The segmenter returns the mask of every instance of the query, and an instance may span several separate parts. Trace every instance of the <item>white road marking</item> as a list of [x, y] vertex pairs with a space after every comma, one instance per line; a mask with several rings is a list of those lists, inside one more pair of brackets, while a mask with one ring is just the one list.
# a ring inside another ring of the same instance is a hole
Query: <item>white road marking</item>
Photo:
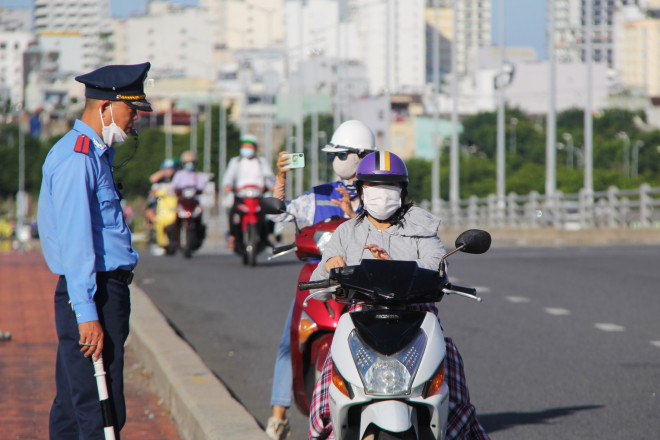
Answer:
[[526, 297], [514, 296], [507, 296], [506, 298], [509, 302], [516, 303], [526, 303], [530, 302], [530, 299]]
[[656, 347], [660, 348], [660, 341], [651, 341], [650, 343]]
[[561, 308], [556, 308], [548, 307], [544, 309], [548, 314], [558, 316], [566, 315], [570, 315], [571, 313], [569, 310]]
[[595, 327], [600, 330], [608, 332], [621, 332], [625, 330], [625, 328], [624, 327], [617, 324], [609, 323], [594, 323]]

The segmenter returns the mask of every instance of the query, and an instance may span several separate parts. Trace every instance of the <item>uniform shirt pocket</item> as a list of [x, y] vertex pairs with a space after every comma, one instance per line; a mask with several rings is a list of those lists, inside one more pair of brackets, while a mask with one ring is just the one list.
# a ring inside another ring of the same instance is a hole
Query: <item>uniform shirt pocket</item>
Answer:
[[122, 224], [122, 212], [118, 195], [112, 187], [106, 186], [97, 189], [96, 194], [99, 205], [100, 214], [98, 218], [94, 218], [93, 221], [98, 224], [99, 223], [105, 227], [114, 228], [119, 228]]

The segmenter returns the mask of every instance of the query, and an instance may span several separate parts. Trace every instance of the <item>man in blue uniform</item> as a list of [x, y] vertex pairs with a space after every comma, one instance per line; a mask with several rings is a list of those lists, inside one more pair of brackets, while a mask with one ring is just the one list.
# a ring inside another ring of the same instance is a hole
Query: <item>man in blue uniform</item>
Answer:
[[91, 356], [95, 361], [102, 353], [117, 438], [125, 422], [126, 413], [123, 389], [124, 344], [129, 332], [130, 299], [128, 287], [139, 257], [132, 246], [131, 235], [123, 216], [120, 204], [121, 196], [113, 177], [114, 146], [126, 139], [138, 117], [137, 110], [151, 112], [151, 106], [146, 99], [143, 86], [150, 64], [118, 65], [106, 66], [75, 79], [85, 85], [86, 105], [81, 119], [75, 121], [73, 128], [50, 149], [42, 169], [43, 176], [38, 209], [38, 223], [43, 252], [50, 271], [60, 275], [55, 292], [55, 314], [58, 345], [56, 364], [56, 396], [51, 407], [49, 429], [51, 439], [104, 439], [104, 423]]

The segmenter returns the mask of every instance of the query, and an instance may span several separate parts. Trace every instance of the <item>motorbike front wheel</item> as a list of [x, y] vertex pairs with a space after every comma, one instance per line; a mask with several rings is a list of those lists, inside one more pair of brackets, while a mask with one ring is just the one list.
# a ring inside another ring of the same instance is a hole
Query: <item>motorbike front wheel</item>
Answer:
[[196, 236], [197, 233], [194, 227], [189, 227], [186, 225], [183, 230], [181, 239], [182, 241], [181, 245], [181, 249], [185, 258], [190, 258], [192, 255], [192, 251], [194, 248], [197, 237]]
[[247, 237], [245, 251], [243, 255], [243, 264], [252, 266], [256, 266], [256, 259], [258, 251], [259, 241], [259, 233], [256, 224], [249, 224], [247, 227]]

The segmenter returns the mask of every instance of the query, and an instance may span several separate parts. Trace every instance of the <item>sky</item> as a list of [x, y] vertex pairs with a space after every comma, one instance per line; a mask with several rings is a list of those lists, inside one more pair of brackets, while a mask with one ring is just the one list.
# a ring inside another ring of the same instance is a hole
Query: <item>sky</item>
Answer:
[[[541, 59], [546, 59], [546, 0], [492, 0], [492, 15], [493, 19], [492, 26], [492, 41], [495, 45], [499, 44], [498, 35], [499, 2], [505, 1], [505, 46], [533, 46]], [[145, 12], [147, 0], [111, 0], [111, 9], [113, 16], [120, 18], [128, 17], [136, 13]], [[32, 0], [0, 0], [0, 7], [17, 7], [30, 8]], [[173, 2], [189, 6], [198, 5], [198, 0], [172, 0]]]

